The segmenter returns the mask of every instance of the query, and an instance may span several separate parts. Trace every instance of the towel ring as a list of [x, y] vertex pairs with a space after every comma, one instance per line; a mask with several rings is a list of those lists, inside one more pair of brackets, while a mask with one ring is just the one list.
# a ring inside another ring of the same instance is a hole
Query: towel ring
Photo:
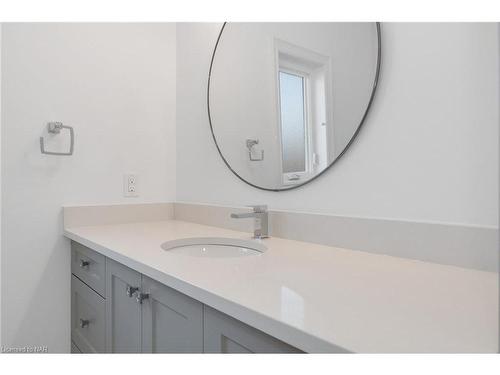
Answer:
[[257, 139], [247, 139], [246, 142], [246, 146], [248, 150], [249, 160], [252, 161], [263, 161], [264, 159], [264, 150], [261, 150], [261, 154], [260, 158], [254, 158], [252, 154], [253, 148], [256, 144], [259, 144], [259, 140]]
[[74, 146], [74, 131], [72, 127], [64, 125], [62, 122], [49, 122], [47, 125], [48, 132], [52, 134], [60, 134], [61, 129], [68, 129], [70, 134], [70, 148], [69, 152], [63, 153], [65, 152], [51, 152], [45, 150], [44, 142], [44, 138], [40, 136], [40, 149], [42, 154], [50, 155], [69, 156], [73, 154]]

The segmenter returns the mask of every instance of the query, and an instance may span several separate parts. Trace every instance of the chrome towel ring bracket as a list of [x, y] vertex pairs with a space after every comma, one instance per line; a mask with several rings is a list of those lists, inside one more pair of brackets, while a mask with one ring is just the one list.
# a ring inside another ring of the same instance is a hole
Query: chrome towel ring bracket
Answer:
[[74, 146], [74, 131], [72, 127], [65, 125], [61, 122], [49, 122], [47, 125], [48, 132], [52, 134], [60, 134], [61, 129], [68, 129], [70, 134], [70, 147], [69, 152], [52, 152], [45, 150], [44, 142], [44, 138], [40, 136], [40, 149], [42, 154], [51, 155], [69, 156], [73, 154]]
[[254, 158], [252, 154], [253, 150], [253, 147], [258, 144], [259, 144], [259, 140], [257, 139], [247, 139], [246, 142], [246, 146], [248, 150], [249, 160], [252, 161], [263, 161], [264, 159], [264, 150], [261, 150], [261, 154], [260, 158]]

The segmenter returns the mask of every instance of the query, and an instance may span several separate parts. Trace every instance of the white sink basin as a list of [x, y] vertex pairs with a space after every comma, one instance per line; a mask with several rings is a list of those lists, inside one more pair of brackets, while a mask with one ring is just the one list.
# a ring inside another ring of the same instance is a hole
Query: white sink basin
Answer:
[[217, 258], [228, 257], [240, 257], [261, 255], [267, 249], [266, 246], [256, 240], [250, 240], [227, 238], [202, 237], [198, 238], [189, 238], [167, 241], [161, 245], [161, 249], [174, 253], [197, 257]]

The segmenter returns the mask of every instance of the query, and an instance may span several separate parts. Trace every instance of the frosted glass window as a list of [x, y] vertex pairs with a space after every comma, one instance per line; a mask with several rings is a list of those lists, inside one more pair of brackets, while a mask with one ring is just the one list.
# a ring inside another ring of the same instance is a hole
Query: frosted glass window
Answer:
[[304, 97], [304, 77], [286, 72], [280, 71], [279, 76], [280, 105], [281, 123], [282, 151], [283, 169], [283, 173], [304, 172], [306, 169], [306, 139]]

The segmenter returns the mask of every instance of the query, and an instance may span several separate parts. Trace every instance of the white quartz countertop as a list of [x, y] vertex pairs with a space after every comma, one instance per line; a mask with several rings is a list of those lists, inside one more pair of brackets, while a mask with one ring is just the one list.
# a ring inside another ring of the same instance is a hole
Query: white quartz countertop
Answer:
[[160, 246], [164, 241], [192, 237], [228, 237], [249, 239], [251, 234], [186, 222], [171, 220], [167, 221], [65, 228], [66, 236], [185, 294], [307, 352], [330, 352], [334, 351], [365, 352], [498, 352], [498, 274], [337, 248], [278, 238], [261, 240], [269, 248], [263, 255], [234, 258], [215, 258], [193, 257], [162, 250]]

